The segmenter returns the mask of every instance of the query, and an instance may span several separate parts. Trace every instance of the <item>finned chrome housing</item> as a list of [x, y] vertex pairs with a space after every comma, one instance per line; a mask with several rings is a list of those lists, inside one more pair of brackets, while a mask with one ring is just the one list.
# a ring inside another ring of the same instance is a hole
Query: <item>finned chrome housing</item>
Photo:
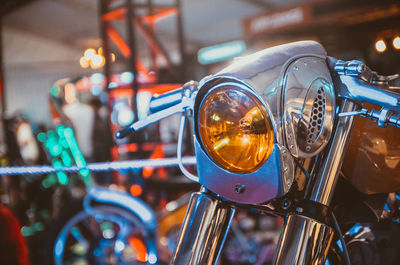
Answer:
[[[194, 107], [195, 127], [195, 150], [198, 163], [199, 182], [208, 189], [226, 198], [236, 202], [254, 204], [264, 202], [283, 195], [289, 191], [294, 180], [294, 157], [301, 158], [311, 157], [319, 153], [325, 146], [329, 139], [333, 126], [335, 104], [333, 87], [326, 61], [326, 52], [321, 45], [313, 41], [302, 41], [273, 47], [239, 59], [216, 75], [204, 78], [200, 83], [199, 89]], [[262, 101], [270, 116], [274, 132], [274, 147], [271, 155], [261, 167], [254, 172], [247, 174], [232, 173], [224, 169], [213, 161], [202, 146], [201, 139], [198, 132], [197, 123], [201, 104], [208, 92], [221, 84], [226, 82], [247, 88]]]

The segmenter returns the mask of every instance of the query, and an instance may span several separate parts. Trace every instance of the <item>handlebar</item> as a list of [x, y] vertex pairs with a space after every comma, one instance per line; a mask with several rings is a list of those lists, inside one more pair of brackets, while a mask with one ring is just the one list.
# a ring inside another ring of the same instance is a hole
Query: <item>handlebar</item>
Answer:
[[372, 120], [378, 121], [378, 126], [383, 127], [387, 125], [391, 125], [400, 128], [400, 114], [395, 114], [391, 112], [391, 111], [387, 109], [383, 109], [379, 111], [373, 110], [369, 110], [363, 109], [361, 115], [362, 116], [370, 118]]
[[332, 75], [336, 77], [335, 84], [339, 97], [346, 98], [361, 103], [371, 103], [382, 107], [380, 111], [370, 110], [363, 108], [358, 111], [343, 113], [338, 113], [339, 117], [351, 116], [358, 115], [369, 118], [378, 122], [378, 126], [383, 127], [387, 125], [395, 126], [400, 128], [400, 93], [396, 92], [394, 87], [390, 84], [397, 79], [399, 75], [387, 76], [382, 76], [370, 70], [366, 65], [359, 61], [351, 61], [347, 62], [328, 57], [328, 65], [336, 74]]
[[338, 78], [335, 83], [339, 97], [347, 98], [353, 101], [357, 101], [361, 103], [366, 102], [384, 107], [393, 107], [400, 111], [400, 94], [394, 91], [393, 87], [390, 87], [390, 84], [398, 75], [390, 76], [382, 76], [373, 71], [360, 61], [345, 61], [337, 60], [331, 57], [327, 57], [327, 63], [331, 70], [337, 74]]
[[197, 82], [191, 80], [182, 87], [154, 98], [155, 99], [151, 99], [153, 106], [153, 110], [159, 110], [146, 118], [142, 120], [140, 120], [121, 130], [116, 133], [116, 138], [119, 139], [123, 138], [134, 132], [174, 114], [184, 112], [188, 108], [192, 107], [194, 103], [194, 99], [197, 92]]
[[182, 101], [183, 87], [171, 91], [163, 94], [158, 95], [154, 95], [151, 99], [149, 105], [149, 109], [151, 113], [155, 113], [172, 106], [177, 104]]

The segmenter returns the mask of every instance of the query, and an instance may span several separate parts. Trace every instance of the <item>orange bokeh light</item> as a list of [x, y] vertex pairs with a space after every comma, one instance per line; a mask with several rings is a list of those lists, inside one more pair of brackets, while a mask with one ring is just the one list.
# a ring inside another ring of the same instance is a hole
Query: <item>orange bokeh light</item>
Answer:
[[130, 192], [132, 195], [137, 197], [141, 195], [143, 191], [142, 187], [140, 185], [134, 184], [130, 187]]
[[141, 262], [146, 262], [147, 260], [147, 251], [146, 247], [142, 241], [139, 238], [135, 237], [131, 237], [133, 238], [129, 238], [128, 240], [131, 246], [136, 252], [137, 256], [136, 259]]

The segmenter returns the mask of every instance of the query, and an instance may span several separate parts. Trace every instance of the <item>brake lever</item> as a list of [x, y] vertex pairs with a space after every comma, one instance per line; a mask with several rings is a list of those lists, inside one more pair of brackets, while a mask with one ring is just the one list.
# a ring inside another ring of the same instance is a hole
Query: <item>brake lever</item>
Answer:
[[197, 89], [192, 89], [192, 83], [189, 82], [183, 86], [182, 98], [180, 103], [150, 115], [145, 119], [135, 122], [129, 126], [123, 129], [116, 132], [116, 138], [119, 139], [123, 138], [132, 133], [142, 129], [152, 124], [172, 115], [185, 112], [189, 109], [193, 109], [194, 101], [197, 93]]
[[120, 139], [125, 137], [131, 133], [135, 132], [142, 129], [143, 128], [174, 114], [185, 112], [186, 108], [190, 106], [187, 101], [182, 101], [182, 102], [178, 104], [164, 110], [155, 113], [150, 115], [145, 119], [144, 120], [140, 120], [121, 130], [117, 131], [116, 136], [116, 138]]

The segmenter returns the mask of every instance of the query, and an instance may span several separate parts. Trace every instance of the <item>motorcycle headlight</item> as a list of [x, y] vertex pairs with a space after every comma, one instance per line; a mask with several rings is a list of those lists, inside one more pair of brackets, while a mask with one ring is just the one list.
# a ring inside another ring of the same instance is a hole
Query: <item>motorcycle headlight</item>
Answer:
[[258, 98], [250, 91], [244, 88], [234, 85], [224, 84], [213, 89], [206, 94], [202, 101], [199, 109], [198, 122], [198, 131], [204, 148], [211, 158], [221, 167], [233, 173], [246, 174], [253, 172], [260, 168], [268, 158], [272, 152], [274, 141], [274, 135], [271, 120], [264, 106]]

